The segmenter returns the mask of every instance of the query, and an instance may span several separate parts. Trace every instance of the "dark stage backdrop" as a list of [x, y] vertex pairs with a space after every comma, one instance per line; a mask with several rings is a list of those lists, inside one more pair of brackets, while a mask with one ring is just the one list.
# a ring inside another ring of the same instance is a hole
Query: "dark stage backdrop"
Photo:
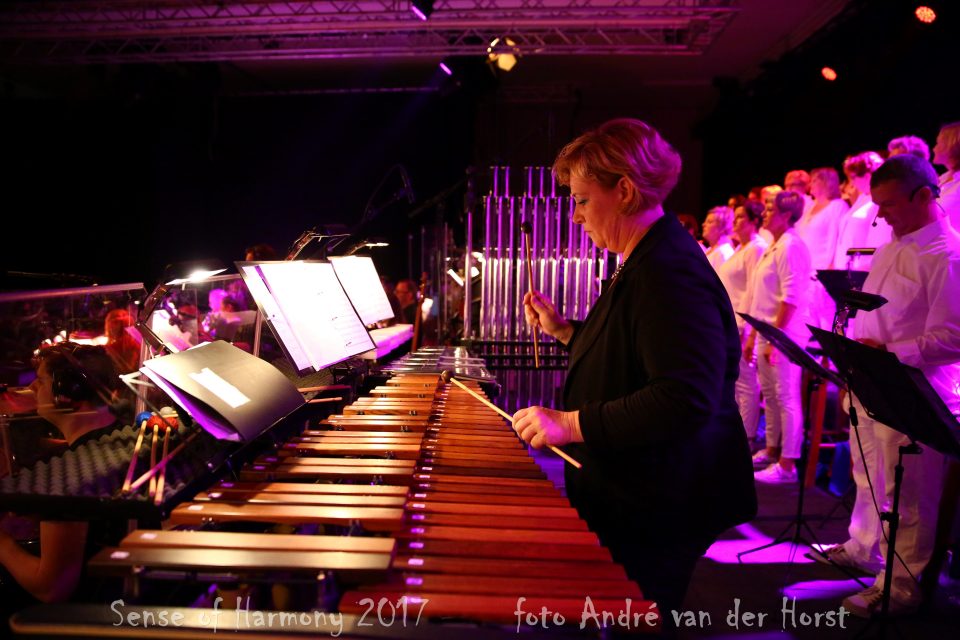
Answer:
[[[212, 256], [228, 263], [242, 258], [245, 246], [268, 241], [282, 255], [301, 232], [320, 224], [341, 223], [352, 229], [359, 221], [370, 197], [379, 206], [404, 187], [399, 172], [392, 172], [374, 196], [378, 184], [397, 162], [407, 167], [418, 203], [402, 200], [383, 209], [372, 226], [376, 234], [401, 239], [421, 222], [407, 218], [415, 206], [461, 178], [471, 159], [474, 103], [455, 95], [413, 94], [222, 98], [170, 86], [144, 94], [117, 91], [117, 97], [8, 98], [0, 102], [0, 137], [3, 141], [4, 239], [0, 267], [8, 270], [89, 274], [105, 282], [143, 280], [152, 285], [168, 263]], [[399, 276], [406, 268], [406, 247], [404, 242], [377, 253], [384, 272]]]
[[[940, 17], [933, 26], [920, 25], [906, 0], [854, 0], [848, 13], [746, 85], [731, 79], [716, 79], [712, 86], [644, 86], [641, 77], [607, 77], [601, 58], [590, 61], [589, 75], [543, 79], [543, 86], [514, 86], [508, 77], [494, 82], [482, 62], [457, 90], [428, 93], [230, 97], [219, 67], [199, 65], [84, 67], [62, 70], [59, 83], [25, 83], [0, 89], [0, 123], [3, 230], [0, 270], [90, 274], [105, 282], [141, 280], [152, 286], [168, 263], [206, 257], [232, 262], [251, 244], [268, 241], [282, 253], [302, 231], [320, 224], [339, 223], [354, 228], [380, 180], [398, 162], [408, 169], [418, 201], [412, 205], [403, 200], [384, 209], [371, 226], [373, 233], [392, 240], [391, 247], [374, 253], [381, 271], [393, 276], [407, 275], [407, 236], [437, 217], [435, 207], [427, 207], [412, 221], [408, 214], [437, 194], [462, 181], [466, 167], [506, 164], [516, 169], [550, 163], [561, 146], [588, 127], [617, 116], [641, 117], [656, 125], [684, 156], [684, 173], [666, 208], [698, 214], [753, 186], [781, 181], [786, 169], [840, 166], [845, 156], [868, 149], [883, 149], [891, 136], [919, 134], [932, 145], [940, 123], [960, 119], [960, 87], [953, 71], [960, 6], [937, 2]], [[462, 243], [463, 184], [446, 199], [446, 217]], [[393, 173], [373, 201], [377, 205], [403, 186]], [[828, 84], [818, 73], [825, 64], [837, 69], [839, 80]]]
[[[723, 202], [730, 193], [745, 193], [753, 186], [782, 183], [786, 170], [833, 166], [840, 172], [845, 157], [870, 149], [885, 153], [888, 141], [905, 134], [921, 136], [932, 148], [941, 124], [960, 120], [960, 90], [955, 65], [960, 25], [960, 6], [955, 2], [935, 2], [938, 18], [931, 26], [920, 23], [911, 14], [918, 3], [899, 0], [853, 1], [853, 15], [822, 31], [804, 46], [774, 63], [756, 81], [744, 86], [730, 80], [716, 83], [721, 93], [716, 111], [695, 130], [704, 145], [704, 204]], [[825, 65], [837, 70], [837, 81], [827, 83], [819, 72]]]

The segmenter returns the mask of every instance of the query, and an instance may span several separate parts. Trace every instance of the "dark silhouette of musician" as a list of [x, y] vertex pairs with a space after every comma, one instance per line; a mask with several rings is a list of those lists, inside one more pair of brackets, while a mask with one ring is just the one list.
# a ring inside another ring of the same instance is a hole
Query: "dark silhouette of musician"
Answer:
[[[121, 427], [110, 406], [119, 387], [118, 373], [113, 359], [103, 347], [62, 343], [41, 350], [38, 356], [35, 381], [30, 385], [36, 400], [37, 414], [57, 427], [64, 436], [64, 449], [75, 449], [86, 442]], [[40, 555], [35, 555], [23, 548], [17, 538], [9, 532], [16, 525], [23, 529], [24, 519], [4, 517], [0, 531], [0, 563], [7, 572], [2, 589], [4, 610], [14, 610], [30, 601], [25, 595], [44, 602], [61, 602], [69, 599], [80, 584], [84, 561], [92, 550], [87, 548], [88, 532], [101, 524], [76, 521], [40, 520], [39, 525]], [[9, 584], [11, 576], [26, 594]], [[99, 539], [99, 533], [88, 537]]]
[[525, 294], [525, 318], [567, 347], [571, 356], [563, 396], [566, 412], [536, 406], [518, 410], [513, 428], [533, 447], [562, 446], [583, 468], [566, 467], [566, 488], [572, 504], [648, 598], [658, 602], [665, 626], [671, 623], [670, 609], [679, 609], [697, 561], [723, 530], [753, 518], [757, 507], [750, 453], [734, 394], [741, 346], [729, 297], [700, 248], [674, 215], [665, 215], [661, 204], [678, 180], [682, 159], [654, 128], [636, 119], [612, 120], [578, 138], [561, 151], [553, 167], [558, 181], [569, 186], [576, 204], [573, 218], [598, 246], [622, 255], [621, 263], [584, 321], [567, 321], [541, 292]]
[[393, 292], [399, 304], [401, 313], [399, 321], [406, 324], [415, 324], [416, 312], [418, 307], [417, 302], [418, 288], [415, 282], [409, 279], [403, 279], [398, 281], [396, 286]]

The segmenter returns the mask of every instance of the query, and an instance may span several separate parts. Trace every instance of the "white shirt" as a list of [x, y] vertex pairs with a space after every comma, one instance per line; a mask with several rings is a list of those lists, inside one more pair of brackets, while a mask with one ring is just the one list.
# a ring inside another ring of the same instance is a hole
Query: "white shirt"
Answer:
[[811, 215], [811, 210], [806, 211], [794, 227], [797, 234], [804, 242], [809, 250], [812, 264], [811, 275], [815, 275], [815, 270], [829, 269], [834, 259], [839, 229], [840, 218], [848, 209], [847, 203], [841, 199], [835, 199], [815, 214]]
[[719, 243], [708, 248], [705, 253], [711, 265], [715, 271], [724, 263], [733, 256], [735, 249], [731, 241], [728, 237], [723, 237]]
[[940, 195], [939, 202], [945, 213], [949, 218], [954, 229], [960, 229], [960, 172], [956, 172], [947, 171], [939, 177]]
[[810, 332], [805, 325], [808, 319], [808, 291], [810, 287], [811, 259], [809, 250], [794, 229], [789, 229], [776, 241], [766, 249], [758, 261], [751, 286], [750, 315], [771, 324], [775, 321], [781, 301], [797, 307], [787, 326], [782, 328], [787, 335], [796, 341], [806, 342]]
[[941, 219], [901, 238], [892, 240], [875, 254], [871, 270], [863, 287], [864, 292], [880, 294], [889, 302], [873, 312], [858, 312], [856, 328], [857, 338], [869, 338], [883, 344], [905, 364], [920, 369], [953, 413], [960, 409], [960, 287], [960, 237], [946, 219]]
[[[879, 208], [873, 202], [869, 195], [861, 194], [847, 213], [841, 216], [838, 227], [838, 238], [832, 266], [833, 269], [846, 269], [851, 257], [845, 254], [849, 248], [878, 248], [889, 242], [892, 236], [892, 230], [885, 220], [879, 219], [877, 215]], [[856, 270], [868, 271], [873, 257], [865, 254], [865, 256], [855, 256], [850, 266]]]
[[[745, 312], [749, 313], [750, 307], [750, 294], [749, 285], [761, 256], [768, 245], [759, 235], [755, 235], [749, 242], [738, 246], [731, 257], [718, 268], [717, 272], [730, 298], [735, 313]], [[742, 333], [745, 322], [739, 315], [735, 315], [738, 327]]]

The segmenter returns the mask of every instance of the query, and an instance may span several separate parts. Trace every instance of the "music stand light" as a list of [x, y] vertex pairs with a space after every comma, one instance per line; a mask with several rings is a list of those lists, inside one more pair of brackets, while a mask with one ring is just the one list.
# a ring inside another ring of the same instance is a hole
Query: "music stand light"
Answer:
[[196, 261], [166, 266], [164, 276], [175, 275], [181, 276], [157, 285], [145, 300], [138, 315], [135, 326], [143, 338], [158, 355], [178, 351], [163, 340], [149, 325], [151, 316], [172, 288], [178, 286], [184, 286], [189, 283], [200, 282], [227, 270], [218, 260], [201, 262]]

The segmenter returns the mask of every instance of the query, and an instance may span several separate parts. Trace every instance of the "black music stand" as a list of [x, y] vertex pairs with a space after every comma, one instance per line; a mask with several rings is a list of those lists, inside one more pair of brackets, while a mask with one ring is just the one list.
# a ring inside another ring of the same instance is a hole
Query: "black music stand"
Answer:
[[912, 444], [900, 447], [894, 478], [894, 494], [891, 510], [882, 514], [880, 519], [888, 522], [888, 543], [880, 619], [880, 624], [884, 625], [888, 616], [896, 547], [896, 536], [899, 523], [899, 508], [900, 492], [903, 476], [903, 456], [922, 453], [917, 441], [943, 454], [960, 460], [960, 445], [950, 430], [959, 426], [956, 419], [919, 369], [902, 364], [895, 355], [810, 326], [814, 335], [871, 418], [907, 436]]
[[847, 319], [855, 316], [858, 309], [870, 310], [858, 304], [850, 297], [860, 292], [868, 272], [848, 270], [817, 270], [817, 278], [822, 284], [836, 305], [836, 312], [834, 316], [834, 331], [842, 334], [847, 325]]
[[[808, 371], [817, 379], [830, 381], [842, 387], [844, 382], [833, 372], [825, 368], [804, 349], [798, 345], [781, 330], [765, 322], [744, 313], [738, 314], [779, 351], [795, 364]], [[800, 480], [796, 514], [793, 520], [770, 542], [755, 548], [737, 553], [738, 561], [745, 555], [789, 541], [793, 547], [803, 544], [815, 549], [812, 543], [801, 536], [804, 528], [815, 542], [817, 538], [803, 516], [803, 509], [805, 494], [805, 480]], [[793, 529], [792, 537], [787, 535]]]

